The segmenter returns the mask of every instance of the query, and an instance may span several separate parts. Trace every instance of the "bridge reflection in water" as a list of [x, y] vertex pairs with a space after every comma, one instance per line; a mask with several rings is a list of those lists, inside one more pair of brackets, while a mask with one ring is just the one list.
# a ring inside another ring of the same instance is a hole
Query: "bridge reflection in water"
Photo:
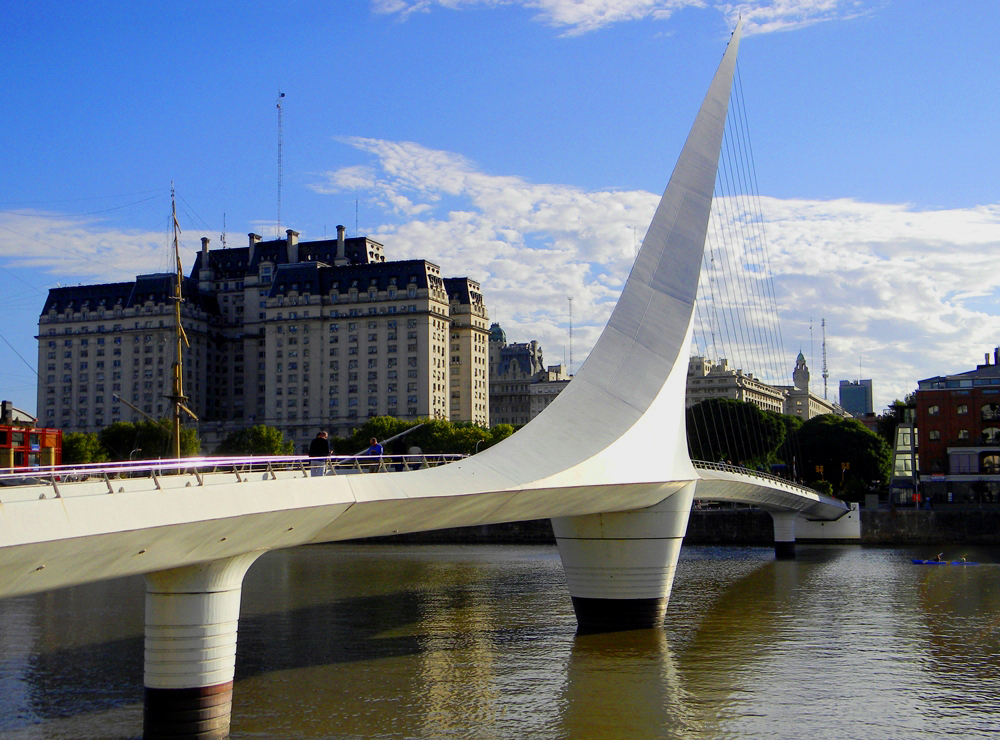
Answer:
[[[993, 700], [1000, 688], [1000, 567], [923, 569], [909, 564], [910, 551], [838, 546], [802, 546], [797, 561], [775, 561], [766, 548], [685, 548], [665, 629], [576, 636], [558, 558], [552, 547], [327, 545], [268, 554], [246, 576], [232, 731], [236, 737], [404, 737], [575, 738], [842, 737], [891, 738], [925, 736], [985, 737], [1000, 730], [1000, 709]], [[4, 648], [0, 669], [0, 736], [14, 740], [135, 738], [141, 725], [142, 626], [141, 579], [131, 578], [0, 601], [0, 633]], [[966, 552], [982, 562], [997, 561], [1000, 551]]]

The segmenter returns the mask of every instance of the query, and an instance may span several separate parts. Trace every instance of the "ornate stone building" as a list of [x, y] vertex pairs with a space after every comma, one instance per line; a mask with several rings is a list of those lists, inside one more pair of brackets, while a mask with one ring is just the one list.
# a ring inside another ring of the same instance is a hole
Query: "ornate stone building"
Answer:
[[701, 356], [690, 357], [687, 377], [686, 406], [690, 407], [709, 398], [726, 398], [753, 403], [763, 410], [783, 412], [784, 408], [786, 393], [757, 379], [750, 373], [744, 373], [742, 369], [734, 369], [729, 367], [727, 359], [722, 359], [716, 364]]
[[507, 343], [506, 336], [499, 323], [493, 323], [490, 329], [489, 340], [489, 381], [491, 424], [506, 423], [516, 425], [525, 424], [540, 413], [565, 387], [571, 379], [564, 365], [545, 366], [541, 346], [536, 340], [522, 343]]
[[[264, 423], [280, 428], [300, 444], [322, 427], [342, 436], [369, 416], [388, 415], [411, 419], [430, 417], [489, 424], [487, 312], [479, 284], [468, 277], [444, 278], [438, 265], [426, 260], [386, 261], [382, 244], [366, 237], [346, 238], [341, 225], [336, 239], [299, 243], [299, 233], [288, 229], [286, 239], [266, 241], [252, 233], [245, 248], [210, 249], [207, 238], [183, 287], [182, 324], [191, 346], [184, 356], [185, 391], [201, 423], [202, 438], [214, 439], [235, 428]], [[39, 415], [43, 423], [70, 431], [95, 431], [115, 421], [141, 418], [123, 399], [154, 418], [165, 414], [174, 359], [173, 275], [140, 275], [135, 282], [51, 289], [39, 320]]]

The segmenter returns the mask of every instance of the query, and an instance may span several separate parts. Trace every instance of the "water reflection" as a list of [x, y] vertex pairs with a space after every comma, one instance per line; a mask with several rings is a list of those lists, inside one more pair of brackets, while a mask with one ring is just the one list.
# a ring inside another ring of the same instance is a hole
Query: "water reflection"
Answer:
[[639, 630], [625, 633], [582, 635], [574, 640], [567, 671], [558, 736], [577, 738], [687, 738], [697, 736], [699, 724], [696, 708], [685, 688], [664, 630]]
[[[1000, 567], [913, 567], [909, 550], [800, 546], [797, 561], [774, 561], [770, 548], [685, 548], [664, 629], [579, 637], [555, 548], [506, 547], [322, 546], [268, 554], [252, 568], [245, 583], [232, 724], [234, 738], [664, 738], [794, 736], [887, 738], [948, 735], [980, 738], [1000, 730], [1000, 713], [994, 706], [1000, 680]], [[0, 737], [16, 739], [137, 737], [141, 731], [143, 585], [141, 579], [123, 580], [0, 602]], [[979, 552], [981, 562], [995, 562], [990, 552]]]

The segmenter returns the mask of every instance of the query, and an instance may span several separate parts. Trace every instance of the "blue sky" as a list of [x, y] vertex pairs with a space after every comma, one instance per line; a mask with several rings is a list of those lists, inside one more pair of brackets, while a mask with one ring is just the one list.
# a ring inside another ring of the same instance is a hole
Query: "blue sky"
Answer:
[[596, 340], [630, 266], [636, 233], [640, 240], [739, 12], [747, 22], [739, 65], [767, 228], [788, 372], [802, 348], [819, 380], [819, 320], [826, 317], [830, 379], [873, 377], [877, 406], [913, 389], [918, 378], [970, 368], [1000, 341], [995, 262], [1000, 246], [996, 120], [1000, 120], [993, 43], [1000, 7], [995, 1], [809, 0], [733, 3], [704, 0], [388, 0], [336, 4], [307, 1], [280, 3], [31, 3], [6, 9], [10, 52], [1, 68], [0, 275], [3, 280], [0, 395], [34, 411], [37, 318], [50, 286], [131, 279], [169, 266], [169, 186], [175, 181], [188, 267], [203, 235], [242, 247], [250, 230], [272, 238], [278, 216], [278, 90], [283, 91], [283, 175], [280, 230], [295, 228], [305, 240], [334, 234], [337, 223], [384, 241], [389, 259], [427, 257], [451, 274], [480, 279], [488, 306], [512, 340], [540, 339], [550, 364], [564, 359], [568, 335], [567, 296], [573, 295], [575, 366]]

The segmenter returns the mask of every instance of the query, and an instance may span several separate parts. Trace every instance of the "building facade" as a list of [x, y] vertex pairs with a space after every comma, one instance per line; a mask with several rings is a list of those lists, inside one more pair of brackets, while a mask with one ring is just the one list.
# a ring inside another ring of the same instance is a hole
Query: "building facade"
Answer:
[[3, 401], [0, 405], [0, 470], [22, 468], [31, 469], [62, 464], [62, 430], [38, 426], [36, 419], [25, 412], [15, 408], [10, 401]]
[[993, 363], [988, 353], [981, 365], [970, 371], [920, 380], [916, 394], [917, 437], [920, 455], [919, 481], [924, 493], [936, 501], [957, 503], [968, 502], [1000, 502], [1000, 348], [993, 351]]
[[809, 391], [810, 374], [806, 360], [801, 350], [797, 357], [793, 372], [793, 386], [777, 386], [786, 393], [785, 404], [783, 413], [798, 417], [804, 421], [820, 415], [833, 414], [844, 417], [849, 416], [840, 406]]
[[490, 425], [503, 423], [515, 425], [525, 424], [540, 413], [568, 384], [571, 379], [564, 364], [545, 367], [541, 345], [536, 340], [520, 343], [508, 343], [504, 331], [498, 322], [490, 326], [488, 350], [489, 356]]
[[[268, 241], [250, 233], [247, 247], [211, 249], [207, 238], [183, 287], [182, 325], [190, 345], [184, 356], [184, 384], [190, 407], [199, 417], [203, 440], [258, 423], [274, 426], [299, 443], [312, 438], [319, 427], [343, 436], [370, 416], [387, 415], [408, 419], [428, 417], [489, 424], [487, 312], [479, 284], [470, 278], [443, 278], [440, 267], [426, 260], [386, 261], [382, 244], [366, 237], [346, 238], [341, 225], [336, 239], [300, 243], [298, 233], [288, 229], [286, 238]], [[115, 421], [136, 421], [141, 414], [123, 401], [157, 418], [169, 409], [170, 365], [174, 362], [173, 275], [141, 275], [132, 283], [52, 289], [39, 321], [39, 367], [46, 367], [37, 397], [46, 422], [70, 431], [94, 431]]]
[[730, 368], [727, 359], [723, 358], [717, 364], [701, 356], [694, 356], [689, 359], [686, 392], [686, 407], [690, 407], [703, 401], [713, 398], [725, 398], [752, 403], [761, 409], [780, 413], [784, 411], [786, 396], [785, 392], [763, 382], [741, 369]]
[[841, 380], [839, 384], [839, 403], [842, 408], [856, 418], [862, 418], [873, 413], [872, 379], [862, 379], [857, 381]]

